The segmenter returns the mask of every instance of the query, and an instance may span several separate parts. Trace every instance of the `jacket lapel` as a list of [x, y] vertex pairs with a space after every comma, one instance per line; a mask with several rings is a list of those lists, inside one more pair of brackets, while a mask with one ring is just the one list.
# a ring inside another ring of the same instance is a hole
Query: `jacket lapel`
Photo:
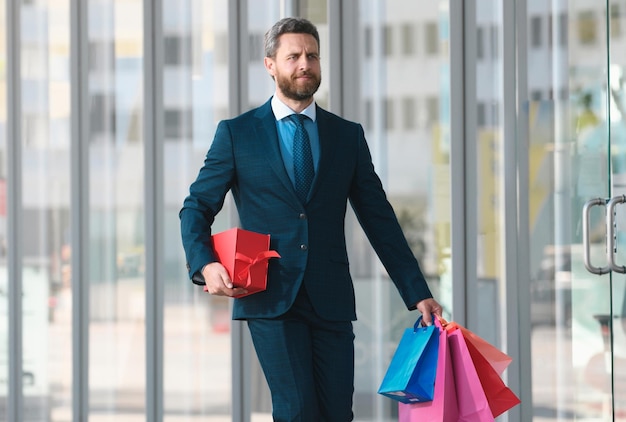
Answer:
[[268, 166], [275, 174], [285, 189], [291, 193], [292, 198], [296, 205], [299, 205], [299, 201], [290, 178], [285, 168], [279, 144], [279, 140], [276, 125], [276, 119], [271, 108], [271, 102], [268, 101], [256, 111], [255, 117], [257, 117], [256, 130], [258, 137], [262, 144], [263, 153], [268, 161]]
[[320, 159], [313, 183], [312, 190], [309, 197], [309, 200], [314, 197], [320, 185], [320, 181], [328, 174], [328, 171], [332, 166], [336, 151], [337, 145], [335, 137], [337, 137], [332, 128], [326, 111], [317, 106], [316, 115], [320, 146]]

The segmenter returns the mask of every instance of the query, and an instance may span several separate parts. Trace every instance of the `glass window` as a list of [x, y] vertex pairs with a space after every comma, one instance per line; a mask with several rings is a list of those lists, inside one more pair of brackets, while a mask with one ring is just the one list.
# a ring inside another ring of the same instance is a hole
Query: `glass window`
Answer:
[[164, 36], [164, 66], [171, 66], [184, 65], [186, 60], [189, 61], [189, 52], [191, 44], [191, 40], [190, 37], [179, 36], [180, 34], [169, 34]]
[[385, 56], [392, 56], [394, 53], [394, 28], [388, 25], [383, 28], [382, 38], [383, 38], [382, 46], [383, 44], [383, 51]]
[[621, 8], [625, 6], [618, 3], [610, 4], [610, 18], [609, 22], [610, 28], [610, 33], [612, 38], [619, 38], [622, 32], [622, 13]]
[[485, 45], [484, 47], [485, 39], [485, 31], [483, 27], [478, 25], [477, 30], [476, 48], [477, 48], [476, 54], [476, 58], [479, 60], [485, 59]]
[[578, 11], [577, 27], [579, 43], [583, 45], [594, 45], [598, 43], [598, 25], [597, 16], [595, 12], [591, 10]]
[[91, 0], [88, 6], [90, 59], [88, 86], [90, 124], [89, 163], [89, 257], [89, 311], [89, 413], [94, 419], [103, 415], [117, 415], [120, 420], [129, 420], [130, 415], [145, 415], [145, 349], [145, 293], [144, 178], [143, 139], [141, 119], [143, 115], [143, 16], [141, 0]]
[[411, 56], [416, 54], [416, 33], [414, 24], [407, 23], [402, 25], [401, 24], [401, 28], [402, 54], [406, 56]]
[[417, 125], [416, 99], [412, 97], [402, 98], [402, 102], [401, 109], [403, 118], [402, 121], [402, 126], [404, 130], [408, 130], [415, 129]]
[[542, 42], [542, 20], [540, 16], [533, 16], [530, 20], [530, 25], [531, 47], [540, 47]]
[[[371, 49], [358, 66], [362, 71], [358, 95], [358, 104], [363, 104], [359, 121], [363, 123], [375, 165], [410, 245], [421, 266], [435, 297], [445, 308], [445, 313], [451, 312], [450, 221], [450, 156], [449, 65], [448, 49], [449, 1], [417, 2], [406, 0], [383, 3], [373, 0], [359, 2], [359, 31], [364, 36], [384, 36], [384, 28], [400, 28], [404, 25], [420, 29], [421, 55], [403, 55], [404, 66], [397, 66], [396, 58], [387, 56], [373, 48], [384, 49], [383, 39], [362, 47]], [[391, 420], [397, 416], [397, 403], [375, 394], [403, 329], [414, 324], [417, 314], [408, 311], [370, 247], [357, 222], [348, 221], [347, 235], [351, 242], [350, 255], [351, 268], [360, 273], [354, 275], [358, 318], [354, 325], [356, 351], [355, 420]], [[420, 78], [415, 78], [415, 73], [406, 69], [419, 69]]]
[[[163, 67], [164, 137], [163, 166], [164, 224], [164, 270], [163, 395], [164, 421], [198, 421], [213, 418], [231, 420], [232, 373], [229, 300], [211, 296], [190, 281], [181, 242], [178, 214], [189, 191], [189, 186], [195, 179], [213, 139], [217, 122], [229, 116], [229, 78], [228, 57], [231, 45], [228, 35], [228, 1], [222, 0], [181, 2], [177, 0], [164, 0], [162, 5], [164, 39], [162, 45], [156, 40], [156, 48], [163, 48], [163, 57], [170, 57]], [[230, 228], [229, 205], [227, 204], [212, 229], [217, 232]]]
[[437, 22], [426, 22], [424, 30], [425, 30], [425, 43], [426, 48], [425, 50], [428, 55], [437, 55], [439, 51], [439, 46], [441, 41]]
[[[60, 0], [55, 2], [22, 2], [20, 10], [22, 36], [19, 51], [22, 55], [21, 84], [22, 108], [21, 155], [22, 195], [21, 207], [23, 256], [22, 267], [23, 390], [25, 415], [34, 420], [64, 421], [71, 417], [72, 401], [72, 282], [70, 266], [70, 132], [70, 89], [69, 70], [69, 0]], [[3, 238], [6, 233], [5, 212], [0, 214], [0, 229]], [[2, 170], [1, 180], [6, 182], [5, 165], [0, 163]], [[6, 254], [2, 253], [0, 260], [3, 270], [6, 264]], [[6, 118], [6, 110], [0, 113], [2, 119]], [[5, 127], [6, 121], [0, 121], [0, 127]], [[2, 182], [1, 188], [6, 190], [6, 184]]]

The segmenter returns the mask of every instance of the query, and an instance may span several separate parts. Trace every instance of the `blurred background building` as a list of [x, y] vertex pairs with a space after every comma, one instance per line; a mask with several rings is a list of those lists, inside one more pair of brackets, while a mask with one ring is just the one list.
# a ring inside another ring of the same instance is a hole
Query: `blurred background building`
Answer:
[[[284, 16], [306, 16], [320, 29], [323, 83], [315, 99], [323, 108], [363, 124], [374, 161], [410, 243], [447, 318], [467, 326], [515, 358], [504, 377], [523, 402], [498, 420], [517, 422], [626, 421], [626, 217], [621, 207], [626, 191], [626, 144], [624, 71], [626, 64], [626, 0], [393, 0], [0, 0], [0, 421], [99, 422], [271, 421], [271, 401], [244, 325], [230, 321], [230, 301], [209, 296], [188, 280], [179, 232], [178, 212], [210, 146], [217, 123], [263, 103], [273, 94], [273, 82], [263, 67], [263, 33]], [[352, 269], [357, 292], [355, 421], [397, 421], [396, 403], [375, 393], [402, 332], [418, 315], [407, 311], [351, 212], [346, 223]], [[229, 199], [215, 224], [216, 232], [237, 225], [236, 210]]]

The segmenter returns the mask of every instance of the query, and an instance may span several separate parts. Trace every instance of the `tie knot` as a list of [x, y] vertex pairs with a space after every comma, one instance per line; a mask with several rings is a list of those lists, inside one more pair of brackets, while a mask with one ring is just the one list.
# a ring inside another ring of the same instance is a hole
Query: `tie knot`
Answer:
[[290, 116], [293, 121], [297, 124], [303, 125], [305, 120], [305, 119], [309, 118], [305, 115], [303, 114], [293, 114]]

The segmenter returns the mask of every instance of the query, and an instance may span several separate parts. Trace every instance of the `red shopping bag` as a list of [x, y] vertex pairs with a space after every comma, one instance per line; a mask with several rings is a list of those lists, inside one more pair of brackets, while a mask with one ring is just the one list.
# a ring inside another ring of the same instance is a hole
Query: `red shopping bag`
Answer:
[[458, 422], [494, 422], [495, 419], [491, 411], [487, 397], [483, 388], [476, 369], [461, 330], [456, 329], [448, 332], [448, 341], [455, 383], [458, 409]]
[[496, 417], [520, 403], [519, 399], [505, 384], [496, 371], [489, 362], [471, 342], [467, 342], [467, 347], [473, 361], [483, 388], [485, 392], [491, 410], [494, 417]]
[[[493, 349], [496, 348], [467, 329], [455, 323], [450, 323], [446, 327], [450, 334], [459, 333], [455, 335], [461, 339], [465, 346], [461, 352], [469, 356], [480, 383], [480, 386], [488, 402], [491, 413], [494, 418], [498, 416], [520, 403], [519, 398], [505, 384], [496, 368], [489, 360], [489, 358], [482, 354], [480, 350], [489, 350], [487, 356], [494, 356]], [[503, 352], [499, 352], [499, 363], [507, 361], [501, 359], [502, 355], [507, 356]], [[479, 343], [479, 347], [475, 346], [476, 339], [480, 339]]]
[[438, 355], [433, 400], [428, 402], [416, 403], [409, 404], [399, 403], [399, 422], [458, 422], [458, 410], [456, 393], [452, 369], [452, 362], [447, 338], [448, 333], [444, 328], [446, 321], [435, 317], [435, 325], [439, 330], [439, 338]]
[[512, 357], [506, 354], [470, 330], [454, 322], [450, 322], [445, 326], [449, 330], [457, 328], [461, 330], [466, 341], [475, 347], [479, 353], [483, 356], [496, 371], [500, 376], [512, 361]]

